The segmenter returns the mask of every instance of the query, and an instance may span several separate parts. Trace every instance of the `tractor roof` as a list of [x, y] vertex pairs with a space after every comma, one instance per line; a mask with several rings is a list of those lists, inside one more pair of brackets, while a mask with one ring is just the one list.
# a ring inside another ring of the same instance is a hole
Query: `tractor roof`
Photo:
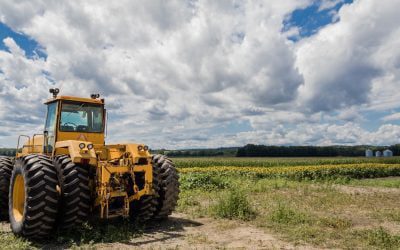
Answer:
[[100, 99], [86, 98], [81, 97], [65, 96], [58, 96], [55, 98], [49, 99], [44, 103], [47, 104], [55, 101], [62, 100], [71, 101], [87, 103], [100, 104], [104, 104], [104, 99]]

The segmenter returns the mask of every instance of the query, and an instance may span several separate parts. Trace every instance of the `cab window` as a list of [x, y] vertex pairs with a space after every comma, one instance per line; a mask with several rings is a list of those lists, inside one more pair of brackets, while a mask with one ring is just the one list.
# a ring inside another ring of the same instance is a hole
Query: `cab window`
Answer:
[[52, 152], [55, 142], [55, 132], [57, 116], [57, 109], [58, 103], [54, 102], [47, 105], [47, 113], [45, 126], [45, 130], [47, 134], [46, 139], [47, 137], [47, 148], [44, 148], [45, 152]]
[[91, 132], [98, 133], [103, 132], [103, 106], [99, 105], [84, 103], [74, 103], [64, 102], [62, 104], [60, 122], [60, 131], [65, 132]]

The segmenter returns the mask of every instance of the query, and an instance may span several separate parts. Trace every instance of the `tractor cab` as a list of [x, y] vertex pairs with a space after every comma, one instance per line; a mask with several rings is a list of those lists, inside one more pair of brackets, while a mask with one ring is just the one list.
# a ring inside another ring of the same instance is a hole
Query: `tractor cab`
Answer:
[[[47, 114], [43, 134], [36, 134], [32, 137], [25, 135], [21, 135], [18, 140], [17, 151], [17, 157], [19, 154], [42, 153], [49, 155], [55, 154], [54, 150], [57, 142], [70, 141], [81, 141], [86, 142], [93, 147], [102, 147], [105, 143], [105, 122], [106, 111], [104, 107], [104, 99], [99, 99], [99, 94], [92, 94], [90, 98], [85, 98], [66, 96], [58, 96], [59, 89], [50, 89], [50, 93], [54, 96], [45, 102], [47, 106]], [[21, 138], [27, 138], [25, 144], [20, 148]]]
[[51, 152], [57, 142], [72, 140], [77, 141], [85, 141], [93, 143], [95, 145], [104, 145], [105, 117], [104, 99], [100, 99], [98, 94], [91, 95], [91, 98], [82, 98], [66, 96], [57, 96], [58, 92], [58, 89], [50, 89], [50, 93], [53, 93], [53, 98], [44, 103], [47, 105], [47, 113], [44, 132], [45, 138], [46, 151]]

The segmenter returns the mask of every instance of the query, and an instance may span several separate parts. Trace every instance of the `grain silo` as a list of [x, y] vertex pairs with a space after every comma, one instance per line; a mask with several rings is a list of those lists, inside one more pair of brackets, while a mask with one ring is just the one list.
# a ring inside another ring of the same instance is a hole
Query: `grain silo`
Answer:
[[375, 154], [376, 157], [381, 157], [382, 155], [381, 151], [376, 151]]
[[391, 150], [387, 149], [383, 151], [383, 156], [386, 157], [392, 157], [393, 156], [393, 152]]
[[365, 156], [368, 157], [373, 157], [373, 151], [369, 149], [368, 148], [365, 152]]

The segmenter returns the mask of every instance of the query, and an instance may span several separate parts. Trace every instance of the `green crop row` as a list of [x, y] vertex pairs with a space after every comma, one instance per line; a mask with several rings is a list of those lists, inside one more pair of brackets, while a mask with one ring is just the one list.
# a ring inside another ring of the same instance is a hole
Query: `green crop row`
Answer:
[[363, 164], [367, 163], [386, 164], [400, 164], [400, 157], [382, 158], [349, 157], [343, 157], [319, 158], [315, 157], [301, 158], [269, 158], [265, 157], [259, 158], [250, 158], [228, 157], [223, 157], [219, 158], [216, 157], [212, 158], [172, 158], [178, 168], [208, 167], [217, 166], [254, 167], [279, 167], [302, 166], [336, 165], [347, 164]]

